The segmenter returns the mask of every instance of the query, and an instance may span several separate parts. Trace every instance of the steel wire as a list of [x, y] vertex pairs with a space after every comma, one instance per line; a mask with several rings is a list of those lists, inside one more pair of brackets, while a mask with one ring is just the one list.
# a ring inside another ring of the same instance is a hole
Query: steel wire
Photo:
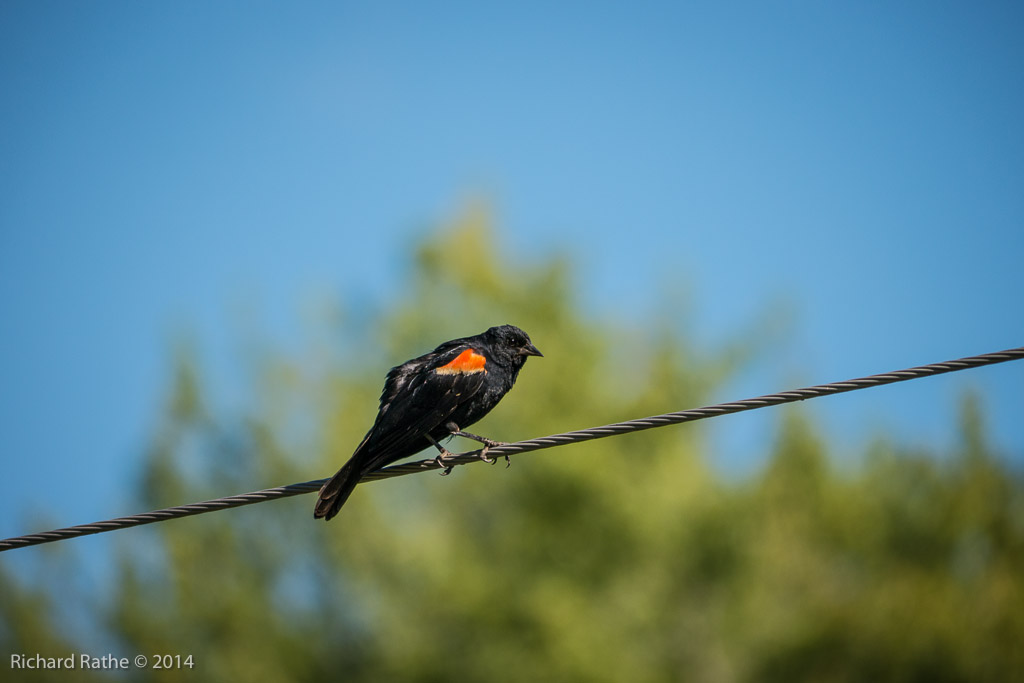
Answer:
[[[487, 456], [493, 458], [508, 456], [602, 438], [788, 403], [1005, 362], [1024, 358], [1024, 346], [1011, 349], [838, 382], [813, 386], [726, 403], [669, 413], [505, 444], [487, 449]], [[102, 521], [0, 540], [0, 552], [8, 550], [153, 523], [318, 491], [328, 479], [319, 479]], [[442, 466], [434, 458], [387, 467], [368, 474], [359, 482], [362, 483], [481, 461], [481, 449], [448, 458]]]

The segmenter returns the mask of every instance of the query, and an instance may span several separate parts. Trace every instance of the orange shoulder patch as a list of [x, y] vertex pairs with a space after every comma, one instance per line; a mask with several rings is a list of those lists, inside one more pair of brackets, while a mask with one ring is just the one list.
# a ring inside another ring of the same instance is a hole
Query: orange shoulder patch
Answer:
[[471, 348], [465, 350], [449, 363], [436, 369], [435, 372], [439, 374], [475, 373], [485, 371], [486, 358], [482, 355], [477, 353]]

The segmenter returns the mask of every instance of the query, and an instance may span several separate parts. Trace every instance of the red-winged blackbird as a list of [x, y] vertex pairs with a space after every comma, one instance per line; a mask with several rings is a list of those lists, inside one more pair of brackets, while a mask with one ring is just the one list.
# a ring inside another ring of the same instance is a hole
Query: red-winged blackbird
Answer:
[[511, 324], [491, 328], [481, 334], [445, 342], [431, 352], [392, 368], [387, 375], [376, 420], [349, 460], [320, 490], [313, 516], [329, 520], [335, 516], [364, 475], [433, 445], [440, 451], [439, 464], [452, 455], [438, 443], [449, 436], [461, 436], [486, 444], [481, 457], [486, 458], [486, 446], [495, 446], [497, 442], [462, 431], [486, 415], [512, 387], [528, 356], [543, 356], [524, 332]]

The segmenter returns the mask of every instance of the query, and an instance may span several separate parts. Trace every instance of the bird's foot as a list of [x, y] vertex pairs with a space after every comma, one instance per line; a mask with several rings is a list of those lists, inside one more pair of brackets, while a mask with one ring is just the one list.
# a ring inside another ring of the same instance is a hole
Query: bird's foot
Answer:
[[441, 469], [440, 475], [445, 476], [449, 475], [454, 467], [453, 463], [448, 465], [447, 461], [456, 457], [456, 455], [445, 449], [441, 448], [438, 456], [434, 459], [434, 463]]
[[[477, 457], [487, 463], [494, 464], [497, 460], [488, 455], [488, 449], [508, 445], [507, 442], [498, 441], [460, 430], [456, 424], [450, 422], [447, 426], [451, 436], [458, 436], [479, 442], [484, 447], [477, 453]], [[448, 451], [436, 441], [428, 436], [428, 440], [438, 449], [439, 454], [434, 461], [439, 467], [444, 468], [442, 475], [448, 475], [454, 466], [444, 462], [456, 456]], [[506, 462], [506, 468], [510, 466], [510, 460], [508, 455], [504, 455]]]
[[[478, 457], [485, 462], [492, 465], [497, 462], [497, 458], [491, 457], [487, 455], [490, 445], [486, 445], [478, 452]], [[510, 467], [511, 463], [509, 455], [500, 455], [497, 457], [504, 457], [506, 464], [506, 469]], [[494, 446], [505, 445], [503, 442], [495, 442]]]
[[[448, 427], [451, 431], [451, 436], [458, 436], [479, 442], [484, 445], [478, 454], [479, 459], [490, 464], [494, 464], [497, 460], [487, 455], [489, 449], [495, 447], [507, 445], [507, 442], [498, 441], [460, 430], [457, 425], [449, 422]], [[507, 462], [508, 462], [508, 456], [504, 456]]]
[[494, 440], [474, 434], [456, 429], [451, 432], [451, 436], [458, 436], [479, 442], [486, 447], [484, 451], [489, 448], [507, 445], [507, 442], [503, 442]]
[[456, 455], [450, 452], [434, 439], [427, 434], [427, 439], [439, 452], [438, 456], [433, 461], [438, 467], [442, 469], [441, 476], [446, 476], [451, 473], [454, 466], [445, 462], [456, 457]]

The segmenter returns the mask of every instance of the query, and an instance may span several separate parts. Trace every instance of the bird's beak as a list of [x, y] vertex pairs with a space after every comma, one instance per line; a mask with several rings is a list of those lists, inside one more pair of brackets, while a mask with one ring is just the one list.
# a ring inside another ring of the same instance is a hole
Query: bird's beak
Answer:
[[534, 356], [543, 357], [543, 354], [531, 343], [527, 343], [527, 346], [521, 347], [519, 351], [520, 355], [530, 356]]

